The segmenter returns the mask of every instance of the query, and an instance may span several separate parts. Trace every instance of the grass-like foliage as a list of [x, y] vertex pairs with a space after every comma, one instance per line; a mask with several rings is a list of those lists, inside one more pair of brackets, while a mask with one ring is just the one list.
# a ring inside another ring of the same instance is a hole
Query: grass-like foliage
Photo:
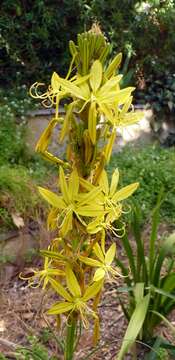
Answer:
[[[175, 233], [164, 239], [158, 240], [159, 213], [161, 204], [164, 200], [164, 193], [160, 191], [156, 205], [152, 212], [152, 224], [149, 237], [145, 239], [142, 233], [142, 228], [140, 218], [140, 208], [136, 202], [133, 205], [132, 220], [130, 225], [133, 238], [132, 243], [126, 232], [122, 239], [122, 243], [129, 265], [129, 270], [125, 263], [117, 258], [116, 263], [121, 269], [124, 276], [124, 280], [128, 294], [128, 304], [125, 306], [122, 300], [122, 296], [120, 297], [121, 305], [125, 315], [129, 322], [128, 328], [126, 332], [121, 350], [118, 359], [122, 359], [130, 346], [135, 342], [136, 336], [142, 341], [153, 345], [155, 328], [163, 320], [175, 333], [175, 329], [166, 317], [175, 307], [175, 288], [174, 255]], [[152, 356], [156, 354], [157, 349], [152, 348]], [[151, 354], [149, 359], [152, 359]]]
[[[38, 192], [36, 190], [36, 182], [43, 180], [42, 168], [41, 163], [40, 165], [39, 174], [34, 168], [34, 172], [31, 177], [30, 170], [23, 166], [15, 165], [5, 164], [0, 167], [0, 222], [1, 230], [5, 231], [15, 227], [13, 220], [13, 214], [20, 215], [23, 219], [26, 226], [30, 220], [36, 220], [40, 213], [40, 211], [44, 206], [43, 202], [39, 196]], [[46, 172], [46, 167], [44, 167], [43, 172]]]
[[[163, 148], [157, 145], [150, 145], [142, 148], [127, 145], [123, 150], [112, 156], [108, 169], [110, 175], [117, 165], [120, 169], [120, 182], [122, 186], [126, 185], [126, 179], [130, 182], [139, 181], [140, 186], [134, 196], [140, 206], [142, 219], [146, 220], [150, 216], [150, 212], [156, 204], [158, 193], [163, 186], [167, 194], [160, 209], [160, 213], [162, 220], [170, 222], [173, 224], [175, 220], [175, 181], [174, 183], [175, 175], [175, 155], [174, 148], [169, 149]], [[124, 175], [127, 174], [127, 177]]]

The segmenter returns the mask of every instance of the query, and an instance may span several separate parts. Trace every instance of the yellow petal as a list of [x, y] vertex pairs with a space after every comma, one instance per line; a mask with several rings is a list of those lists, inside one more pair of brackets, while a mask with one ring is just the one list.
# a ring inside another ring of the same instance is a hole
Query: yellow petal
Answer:
[[96, 92], [100, 86], [101, 85], [102, 77], [102, 65], [100, 61], [99, 60], [95, 60], [97, 61], [94, 61], [90, 71], [90, 84], [93, 91], [94, 92]]
[[73, 211], [70, 211], [67, 213], [66, 214], [63, 221], [60, 226], [60, 232], [61, 236], [65, 237], [64, 236], [71, 230], [72, 230], [72, 219]]
[[67, 206], [66, 205], [62, 197], [57, 195], [54, 193], [53, 192], [41, 187], [38, 187], [38, 189], [43, 198], [50, 204], [54, 207], [61, 209], [63, 209]]
[[116, 92], [117, 88], [117, 86], [122, 77], [122, 75], [121, 75], [114, 77], [106, 82], [100, 89], [97, 94], [97, 97], [104, 98], [107, 96], [107, 93], [112, 92], [112, 93]]
[[94, 275], [93, 280], [93, 281], [97, 282], [95, 281], [99, 281], [103, 279], [104, 279], [105, 275], [105, 270], [102, 268], [100, 268], [96, 270]]
[[62, 270], [56, 269], [47, 269], [47, 275], [50, 276], [64, 276], [65, 274], [66, 273]]
[[61, 296], [67, 300], [67, 301], [72, 302], [72, 298], [69, 294], [60, 283], [59, 283], [55, 280], [51, 278], [50, 277], [49, 282], [54, 290]]
[[83, 96], [80, 88], [70, 81], [68, 80], [62, 79], [64, 78], [59, 78], [60, 85], [62, 86], [64, 90], [65, 90], [73, 96], [77, 96], [76, 97], [81, 99], [86, 100]]
[[88, 191], [91, 191], [94, 187], [94, 185], [89, 182], [89, 181], [82, 178], [79, 178], [80, 183], [82, 187]]
[[51, 79], [51, 86], [53, 90], [54, 93], [58, 93], [60, 89], [60, 85], [59, 78], [60, 78], [58, 74], [55, 72], [54, 72]]
[[96, 106], [95, 102], [92, 102], [89, 109], [88, 120], [88, 125], [89, 135], [92, 142], [94, 145], [96, 142], [96, 131], [97, 115]]
[[103, 220], [103, 217], [97, 217], [94, 221], [90, 222], [87, 226], [87, 229], [88, 233], [93, 234], [94, 234], [102, 230], [102, 226], [101, 224]]
[[101, 111], [105, 116], [107, 122], [109, 120], [113, 125], [114, 120], [114, 116], [112, 112], [110, 106], [109, 108], [107, 104], [103, 104], [99, 103], [99, 106]]
[[105, 76], [108, 78], [109, 78], [114, 74], [116, 73], [117, 69], [118, 69], [122, 59], [122, 53], [120, 53], [116, 55], [109, 65], [105, 72]]
[[87, 301], [92, 298], [96, 296], [94, 295], [98, 295], [97, 294], [101, 289], [103, 285], [103, 281], [101, 280], [102, 281], [95, 282], [87, 288], [83, 297], [82, 300], [86, 302]]
[[89, 86], [87, 82], [83, 82], [83, 83], [79, 85], [79, 87], [84, 98], [88, 99], [89, 97], [90, 99], [90, 90]]
[[59, 216], [59, 209], [57, 208], [52, 208], [48, 215], [47, 221], [47, 225], [48, 229], [51, 229], [52, 230], [56, 228], [57, 226], [57, 220]]
[[43, 132], [40, 137], [36, 145], [35, 150], [38, 152], [44, 152], [48, 147], [49, 143], [51, 139], [52, 132], [58, 121], [59, 120], [53, 119], [52, 119], [47, 127]]
[[125, 103], [131, 95], [131, 93], [136, 89], [133, 87], [128, 87], [126, 88], [121, 90], [116, 93], [116, 102], [119, 104], [117, 105], [121, 105]]
[[68, 134], [69, 125], [71, 118], [73, 110], [73, 108], [75, 104], [75, 102], [72, 102], [72, 103], [68, 105], [66, 113], [63, 124], [60, 135], [59, 141], [62, 142], [67, 134]]
[[53, 315], [64, 313], [70, 311], [72, 309], [73, 309], [74, 304], [73, 303], [59, 302], [61, 303], [57, 303], [50, 308], [47, 312], [48, 313], [46, 314]]
[[139, 184], [138, 182], [131, 184], [127, 186], [126, 186], [117, 192], [115, 194], [112, 199], [115, 203], [115, 201], [120, 201], [125, 199], [132, 195], [134, 191], [138, 188]]
[[70, 198], [68, 190], [68, 188], [65, 177], [64, 172], [62, 167], [60, 165], [59, 174], [59, 181], [62, 194], [64, 199], [67, 204], [71, 203], [70, 202]]
[[120, 126], [125, 126], [134, 124], [139, 121], [144, 117], [144, 112], [140, 111], [135, 111], [137, 112], [130, 112], [126, 114], [125, 115], [121, 120], [119, 123]]
[[46, 259], [49, 258], [59, 260], [65, 260], [66, 262], [67, 258], [66, 257], [57, 251], [58, 252], [47, 250], [40, 250], [41, 255], [46, 257]]
[[91, 204], [93, 205], [87, 205], [81, 206], [76, 209], [76, 211], [79, 215], [84, 216], [92, 217], [101, 216], [105, 214], [106, 213], [103, 208], [102, 206], [98, 205], [94, 204], [96, 205]]
[[108, 164], [111, 156], [112, 151], [116, 136], [116, 132], [117, 131], [113, 130], [109, 140], [106, 146], [105, 147], [104, 153], [106, 160], [106, 161]]
[[79, 260], [87, 265], [94, 267], [100, 267], [102, 266], [101, 262], [97, 261], [97, 260], [82, 256], [79, 256]]
[[107, 174], [105, 170], [103, 170], [100, 176], [99, 183], [99, 184], [101, 187], [104, 193], [108, 195], [109, 191], [109, 187], [108, 178]]
[[72, 200], [77, 196], [79, 188], [79, 178], [78, 173], [76, 169], [74, 169], [70, 176], [69, 181], [69, 195]]
[[105, 232], [104, 227], [101, 232], [101, 247], [104, 254], [105, 252], [105, 234], [106, 236]]
[[112, 261], [113, 262], [116, 252], [116, 245], [114, 242], [110, 247], [106, 253], [105, 258], [105, 264], [107, 265], [111, 265]]
[[101, 248], [98, 243], [96, 243], [93, 248], [94, 252], [98, 259], [100, 259], [101, 262], [104, 262], [104, 258], [105, 260], [103, 252]]
[[[113, 103], [117, 103], [119, 99], [119, 92], [113, 91], [109, 91], [103, 95], [98, 95], [98, 96], [97, 100], [100, 105], [100, 103], [103, 104], [108, 104], [109, 106], [113, 104]], [[125, 98], [126, 100], [126, 95]]]
[[76, 277], [74, 273], [70, 267], [71, 266], [67, 266], [66, 269], [66, 280], [67, 286], [69, 290], [74, 297], [81, 297], [81, 290], [78, 282]]
[[126, 114], [130, 107], [132, 103], [133, 98], [131, 95], [124, 104], [120, 113], [121, 118], [124, 114]]
[[113, 172], [110, 188], [110, 195], [113, 196], [116, 191], [116, 189], [118, 185], [119, 177], [119, 173], [118, 169], [114, 169], [116, 170]]
[[92, 203], [92, 201], [97, 200], [97, 195], [101, 193], [101, 188], [99, 187], [93, 187], [93, 189], [87, 193], [83, 194], [82, 193], [81, 200], [78, 205], [81, 206], [85, 204], [87, 204], [87, 205]]

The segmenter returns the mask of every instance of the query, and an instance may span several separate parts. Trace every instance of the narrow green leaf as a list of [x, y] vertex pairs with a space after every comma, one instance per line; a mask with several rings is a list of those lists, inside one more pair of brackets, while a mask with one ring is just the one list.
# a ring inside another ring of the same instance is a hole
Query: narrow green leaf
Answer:
[[129, 349], [133, 344], [136, 340], [138, 335], [142, 328], [147, 312], [150, 298], [150, 294], [147, 294], [143, 299], [136, 307], [133, 313], [131, 318], [127, 329], [122, 343], [122, 346], [119, 353], [117, 357], [117, 360], [122, 360], [124, 355], [126, 354]]
[[159, 283], [160, 275], [163, 263], [166, 258], [168, 254], [174, 254], [175, 250], [175, 246], [174, 248], [175, 242], [175, 233], [174, 233], [170, 235], [164, 243], [159, 251], [156, 264], [154, 268], [154, 273], [153, 284], [156, 285]]

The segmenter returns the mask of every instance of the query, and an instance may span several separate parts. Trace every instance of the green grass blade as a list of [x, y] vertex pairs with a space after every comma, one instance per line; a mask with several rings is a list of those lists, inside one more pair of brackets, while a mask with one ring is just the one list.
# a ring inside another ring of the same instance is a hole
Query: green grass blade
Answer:
[[149, 274], [151, 280], [152, 278], [153, 271], [155, 260], [155, 244], [157, 237], [158, 227], [159, 223], [160, 207], [163, 200], [163, 187], [162, 187], [159, 193], [156, 206], [155, 207], [153, 210], [152, 215], [152, 224], [150, 240], [149, 249]]
[[175, 233], [172, 233], [167, 239], [162, 246], [159, 252], [154, 270], [153, 284], [156, 286], [159, 286], [160, 277], [161, 273], [162, 266], [164, 261], [169, 253], [170, 254], [172, 255], [175, 251], [174, 247], [175, 241]]
[[115, 262], [117, 266], [119, 266], [122, 272], [122, 274], [124, 277], [124, 282], [129, 286], [131, 286], [131, 281], [129, 277], [129, 271], [127, 267], [121, 262], [123, 261], [121, 261], [117, 258], [115, 258]]
[[[132, 223], [131, 221], [132, 231], [136, 242], [137, 248], [137, 281], [144, 281], [146, 286], [148, 277], [144, 251], [144, 246], [142, 241], [141, 224], [141, 212], [139, 207], [137, 203], [133, 199], [133, 203], [132, 210], [133, 210], [132, 215]], [[143, 275], [142, 273], [143, 271]]]
[[121, 348], [116, 360], [122, 360], [124, 356], [132, 345], [133, 345], [136, 340], [138, 335], [142, 328], [147, 312], [149, 304], [150, 296], [148, 293], [136, 307], [133, 313], [131, 318], [123, 340]]
[[144, 360], [158, 360], [158, 350], [160, 349], [162, 341], [162, 338], [161, 337], [157, 337], [155, 341], [151, 351], [144, 357]]
[[137, 279], [137, 275], [136, 271], [135, 260], [133, 259], [135, 259], [129, 240], [127, 234], [125, 234], [121, 239], [122, 243], [124, 248], [129, 262], [130, 268], [134, 281], [138, 280]]
[[175, 336], [175, 328], [169, 320], [163, 315], [156, 311], [152, 311], [153, 313], [162, 319], [165, 323], [171, 330], [174, 336]]

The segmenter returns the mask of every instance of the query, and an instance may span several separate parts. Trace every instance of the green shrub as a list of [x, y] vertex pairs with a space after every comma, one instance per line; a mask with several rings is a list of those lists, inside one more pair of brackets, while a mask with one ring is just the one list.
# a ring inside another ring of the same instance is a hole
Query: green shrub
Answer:
[[165, 149], [158, 146], [148, 146], [144, 148], [135, 148], [127, 146], [120, 152], [114, 155], [113, 156], [109, 167], [109, 171], [111, 174], [114, 168], [119, 167], [121, 174], [121, 179], [122, 185], [126, 185], [125, 178], [129, 182], [139, 181], [140, 185], [134, 196], [141, 208], [143, 215], [147, 216], [155, 204], [157, 196], [162, 186], [163, 186], [166, 192], [171, 192], [166, 197], [166, 199], [162, 205], [160, 212], [162, 217], [166, 220], [173, 222], [175, 221], [175, 185], [174, 181], [175, 177], [175, 155], [174, 148], [170, 149]]
[[31, 78], [43, 77], [43, 75], [48, 74], [53, 71], [60, 71], [65, 69], [69, 61], [67, 44], [70, 39], [75, 39], [75, 35], [79, 30], [83, 29], [83, 21], [80, 17], [84, 7], [84, 0], [68, 0], [60, 1], [54, 0], [50, 2], [41, 0], [22, 2], [18, 0], [6, 0], [2, 2], [0, 20], [2, 32], [2, 36], [0, 42], [3, 66], [3, 83], [16, 82], [17, 76], [31, 84]]
[[8, 162], [12, 164], [23, 164], [28, 163], [31, 154], [26, 144], [26, 115], [29, 110], [33, 109], [33, 105], [31, 105], [31, 101], [27, 93], [26, 84], [21, 86], [17, 86], [15, 90], [10, 90], [7, 92], [3, 89], [0, 90], [0, 150], [0, 166]]
[[0, 20], [2, 31], [2, 36], [0, 40], [2, 64], [3, 69], [2, 78], [4, 83], [10, 83], [18, 81], [25, 81], [31, 84], [31, 78], [48, 79], [48, 74], [53, 71], [64, 73], [69, 61], [68, 49], [67, 44], [70, 39], [75, 40], [77, 31], [78, 33], [85, 27], [89, 28], [94, 20], [99, 21], [104, 32], [112, 44], [112, 51], [122, 51], [126, 56], [130, 50], [132, 54], [131, 67], [141, 74], [146, 77], [153, 73], [157, 73], [157, 70], [165, 72], [165, 67], [170, 71], [174, 69], [175, 47], [174, 29], [175, 15], [175, 6], [173, 0], [167, 0], [163, 1], [157, 0], [140, 1], [136, 0], [126, 0], [122, 2], [119, 0], [90, 0], [86, 1], [80, 0], [70, 0], [58, 1], [54, 0], [51, 2], [40, 0], [22, 3], [18, 0], [7, 0], [2, 2]]
[[173, 0], [160, 1], [149, 0], [145, 2], [134, 0], [127, 0], [123, 2], [111, 0], [107, 2], [104, 0], [94, 0], [89, 2], [89, 5], [87, 13], [87, 18], [97, 19], [100, 23], [104, 32], [106, 33], [113, 45], [113, 48], [121, 51], [127, 54], [128, 44], [131, 46], [133, 55], [133, 62], [148, 75], [159, 68], [165, 70], [165, 62], [166, 64], [166, 68], [173, 69], [174, 65], [174, 60], [173, 56], [175, 49], [175, 45], [173, 25], [175, 17], [175, 8]]
[[1, 229], [12, 228], [15, 226], [12, 219], [12, 214], [19, 214], [22, 218], [23, 216], [24, 222], [32, 219], [36, 219], [40, 208], [42, 207], [42, 201], [39, 196], [35, 185], [29, 172], [29, 170], [24, 167], [20, 166], [11, 166], [7, 164], [0, 167], [0, 225]]

